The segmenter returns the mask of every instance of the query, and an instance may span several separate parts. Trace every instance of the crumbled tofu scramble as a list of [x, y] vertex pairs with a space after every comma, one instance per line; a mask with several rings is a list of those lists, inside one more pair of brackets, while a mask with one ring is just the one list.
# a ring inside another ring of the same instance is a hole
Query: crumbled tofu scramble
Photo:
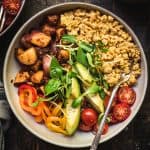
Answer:
[[100, 40], [105, 44], [108, 49], [108, 51], [107, 52], [97, 51], [95, 55], [99, 57], [101, 64], [98, 68], [103, 72], [104, 76], [104, 79], [108, 82], [110, 86], [112, 86], [116, 85], [119, 81], [122, 73], [128, 74], [129, 73], [131, 74], [130, 78], [126, 84], [131, 85], [135, 84], [137, 81], [137, 79], [141, 73], [140, 62], [141, 57], [140, 56], [140, 51], [139, 49], [133, 41], [132, 37], [129, 34], [119, 22], [111, 16], [104, 14], [103, 14], [99, 11], [90, 10], [90, 11], [83, 9], [74, 9], [76, 10], [66, 12], [62, 14], [60, 19], [61, 21], [61, 25], [65, 26], [68, 34], [75, 35], [79, 41], [80, 40], [85, 41], [90, 43], [94, 43], [99, 40]]

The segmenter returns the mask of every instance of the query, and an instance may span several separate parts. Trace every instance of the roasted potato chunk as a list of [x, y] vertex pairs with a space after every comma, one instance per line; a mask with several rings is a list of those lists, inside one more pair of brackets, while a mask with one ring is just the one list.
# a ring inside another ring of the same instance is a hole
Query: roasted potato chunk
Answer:
[[18, 72], [16, 76], [14, 81], [14, 85], [19, 85], [20, 84], [28, 81], [30, 77], [29, 73], [25, 71], [26, 72]]
[[37, 31], [33, 31], [35, 32], [32, 32], [30, 36], [31, 36], [31, 42], [32, 44], [43, 48], [47, 46], [50, 42], [51, 41], [51, 37], [47, 35], [44, 33]]
[[42, 61], [40, 60], [38, 60], [38, 62], [37, 60], [35, 64], [31, 66], [31, 68], [33, 71], [37, 71], [41, 69], [42, 65]]
[[41, 83], [42, 79], [43, 81], [44, 72], [41, 70], [38, 71], [31, 76], [31, 80], [32, 82], [37, 84]]
[[59, 41], [61, 38], [64, 33], [65, 35], [66, 29], [62, 27], [60, 29], [59, 27], [56, 31], [56, 41]]
[[16, 57], [21, 64], [27, 65], [31, 65], [35, 64], [35, 63], [37, 60], [37, 56], [35, 48], [32, 47], [24, 51], [19, 48], [16, 52]]
[[63, 50], [63, 49], [59, 51], [58, 56], [58, 60], [62, 63], [64, 63], [69, 60], [69, 52], [67, 50]]
[[48, 23], [51, 25], [57, 25], [57, 24], [59, 20], [59, 16], [57, 15], [49, 15], [47, 18]]
[[46, 34], [47, 35], [51, 35], [52, 36], [56, 34], [56, 28], [48, 25], [49, 24], [46, 24], [42, 26], [42, 32]]

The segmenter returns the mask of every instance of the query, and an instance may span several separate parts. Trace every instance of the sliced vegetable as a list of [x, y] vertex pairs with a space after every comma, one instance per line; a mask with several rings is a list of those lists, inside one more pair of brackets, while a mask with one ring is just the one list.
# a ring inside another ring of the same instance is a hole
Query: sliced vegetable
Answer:
[[93, 63], [93, 59], [91, 54], [89, 53], [86, 54], [88, 62], [91, 67], [95, 67], [95, 65]]
[[104, 106], [103, 101], [100, 97], [98, 93], [94, 95], [90, 95], [90, 93], [87, 97], [89, 102], [93, 107], [94, 108], [98, 111], [96, 112], [100, 112], [98, 113], [102, 112], [103, 114], [104, 110]]
[[115, 119], [119, 121], [123, 121], [127, 119], [129, 116], [131, 112], [131, 110], [129, 106], [130, 105], [128, 105], [125, 103], [121, 103], [116, 105], [115, 105], [113, 109], [113, 115]]
[[78, 107], [74, 108], [71, 106], [73, 101], [75, 100], [73, 98], [75, 98], [79, 97], [80, 93], [80, 86], [77, 79], [76, 78], [72, 78], [72, 84], [71, 88], [72, 86], [71, 95], [74, 97], [72, 98], [71, 96], [67, 101], [66, 108], [66, 130], [69, 135], [72, 135], [76, 130], [79, 124], [80, 118], [80, 111], [81, 105], [78, 105]]
[[92, 76], [87, 68], [81, 64], [77, 62], [75, 65], [76, 68], [79, 74], [83, 80], [87, 82], [92, 83], [94, 80], [93, 76]]
[[118, 100], [121, 102], [127, 103], [129, 105], [133, 105], [136, 99], [136, 94], [133, 88], [132, 88], [125, 86], [126, 87], [121, 87], [118, 92]]

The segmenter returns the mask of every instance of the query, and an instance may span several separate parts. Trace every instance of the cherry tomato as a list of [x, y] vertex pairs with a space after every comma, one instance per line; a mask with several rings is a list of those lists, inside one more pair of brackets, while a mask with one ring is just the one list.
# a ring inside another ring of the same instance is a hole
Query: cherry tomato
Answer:
[[[111, 96], [106, 95], [108, 96], [105, 96], [104, 103], [105, 109], [107, 107], [110, 97]], [[112, 106], [110, 107], [113, 107], [116, 103], [117, 97], [115, 95], [114, 101], [113, 99]]]
[[88, 126], [81, 122], [79, 126], [79, 130], [86, 132], [88, 132], [92, 130], [92, 126]]
[[121, 87], [118, 92], [118, 99], [120, 102], [127, 103], [129, 105], [133, 105], [136, 99], [136, 94], [134, 90], [132, 90], [134, 89], [127, 86], [124, 87]]
[[17, 14], [19, 10], [21, 5], [21, 1], [19, 0], [3, 0], [3, 5], [6, 10], [8, 14], [15, 15]]
[[[102, 135], [103, 133], [103, 135], [107, 133], [108, 131], [109, 126], [108, 125], [106, 122], [103, 127]], [[97, 123], [96, 123], [93, 128], [93, 131], [96, 132], [98, 131], [99, 124]]]
[[96, 111], [91, 108], [86, 108], [82, 110], [81, 115], [81, 119], [84, 124], [88, 126], [94, 126], [92, 125], [96, 124], [98, 117], [98, 115]]
[[122, 121], [126, 120], [129, 116], [131, 112], [131, 110], [128, 104], [124, 103], [120, 103], [120, 104], [115, 105], [113, 109], [113, 115], [116, 120], [121, 121]]

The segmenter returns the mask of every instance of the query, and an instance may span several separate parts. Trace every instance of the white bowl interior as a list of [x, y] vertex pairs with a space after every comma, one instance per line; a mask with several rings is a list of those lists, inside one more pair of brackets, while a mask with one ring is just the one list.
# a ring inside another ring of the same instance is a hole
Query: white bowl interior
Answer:
[[95, 9], [100, 10], [100, 11], [111, 15], [121, 22], [133, 37], [133, 38], [135, 42], [141, 50], [141, 61], [142, 73], [139, 79], [138, 78], [138, 83], [135, 87], [137, 98], [135, 103], [132, 107], [132, 112], [129, 118], [125, 121], [116, 125], [110, 126], [109, 131], [106, 135], [102, 136], [102, 138], [101, 142], [103, 142], [115, 136], [116, 135], [126, 127], [133, 118], [138, 111], [143, 101], [146, 90], [147, 84], [147, 66], [145, 56], [142, 48], [140, 44], [140, 43], [135, 35], [127, 25], [120, 19], [113, 14], [106, 10], [102, 8], [98, 7], [94, 5], [82, 3], [76, 2], [78, 3], [70, 3], [62, 4], [48, 8], [39, 13], [22, 26], [22, 27], [13, 39], [8, 50], [5, 61], [4, 70], [4, 84], [7, 97], [11, 108], [15, 114], [16, 116], [24, 126], [34, 134], [47, 142], [66, 147], [85, 147], [90, 145], [93, 139], [94, 135], [90, 133], [77, 132], [74, 136], [70, 137], [65, 136], [50, 131], [43, 125], [36, 123], [33, 118], [29, 114], [22, 110], [20, 106], [18, 97], [17, 90], [11, 82], [14, 78], [20, 67], [16, 61], [14, 56], [14, 52], [15, 48], [19, 46], [19, 41], [20, 37], [32, 27], [33, 27], [38, 24], [41, 20], [46, 14], [57, 13], [68, 10], [80, 7], [80, 8]]

